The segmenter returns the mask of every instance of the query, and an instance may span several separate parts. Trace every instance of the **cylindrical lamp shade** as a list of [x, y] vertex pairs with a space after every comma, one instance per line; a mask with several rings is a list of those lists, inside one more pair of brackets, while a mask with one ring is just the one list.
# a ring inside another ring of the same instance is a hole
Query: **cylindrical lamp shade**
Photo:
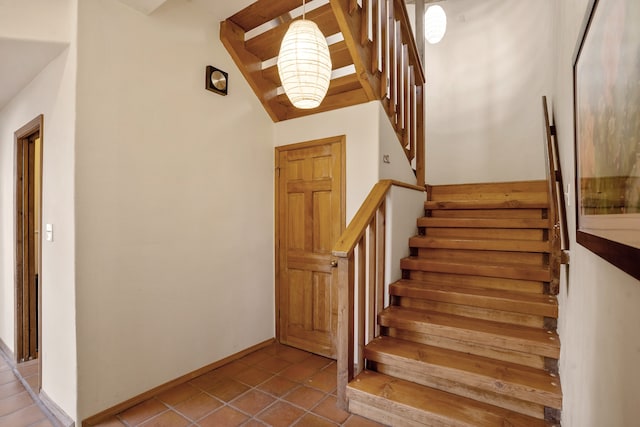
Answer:
[[441, 41], [446, 32], [447, 22], [446, 14], [442, 7], [438, 5], [430, 5], [425, 14], [424, 19], [425, 37], [430, 44], [435, 44]]
[[277, 62], [279, 76], [284, 90], [289, 99], [296, 108], [309, 109], [318, 107], [325, 97], [331, 78], [332, 65], [328, 46], [325, 37], [314, 22], [302, 19], [291, 23], [282, 41]]

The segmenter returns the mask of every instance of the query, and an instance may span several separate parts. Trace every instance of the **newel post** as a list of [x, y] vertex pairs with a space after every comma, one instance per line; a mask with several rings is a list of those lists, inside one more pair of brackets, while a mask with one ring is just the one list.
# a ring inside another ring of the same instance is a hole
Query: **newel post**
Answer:
[[354, 343], [353, 339], [354, 335], [354, 281], [353, 250], [345, 257], [339, 257], [337, 263], [338, 303], [337, 348], [337, 404], [344, 410], [348, 410], [348, 400], [346, 394], [347, 385], [354, 375]]

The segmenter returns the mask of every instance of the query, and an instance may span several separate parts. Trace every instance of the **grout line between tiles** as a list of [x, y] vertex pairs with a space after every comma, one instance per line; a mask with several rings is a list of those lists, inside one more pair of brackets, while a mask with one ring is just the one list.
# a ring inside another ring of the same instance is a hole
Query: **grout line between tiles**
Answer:
[[12, 365], [7, 356], [1, 349], [0, 351], [0, 357], [1, 357], [17, 379], [28, 393], [34, 402], [34, 403], [40, 410], [48, 421], [54, 426], [62, 426], [58, 420], [41, 401], [39, 396], [31, 389], [31, 387], [22, 376], [16, 367]]

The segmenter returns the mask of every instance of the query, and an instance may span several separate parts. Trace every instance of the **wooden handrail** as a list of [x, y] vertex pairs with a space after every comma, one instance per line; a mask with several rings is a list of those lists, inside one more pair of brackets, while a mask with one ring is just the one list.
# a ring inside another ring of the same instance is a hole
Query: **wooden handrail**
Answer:
[[[336, 259], [334, 264], [337, 268], [338, 303], [337, 352], [337, 387], [338, 403], [342, 408], [347, 409], [346, 387], [349, 381], [353, 379], [356, 373], [364, 368], [364, 346], [380, 334], [380, 330], [377, 324], [377, 316], [383, 310], [386, 245], [385, 235], [386, 199], [391, 187], [396, 186], [424, 192], [426, 188], [391, 180], [382, 180], [374, 186], [350, 223], [333, 247], [332, 254]], [[355, 308], [356, 299], [358, 303], [358, 318], [356, 323]], [[357, 360], [355, 355], [357, 348]]]
[[424, 94], [425, 76], [414, 38], [404, 0], [362, 0], [362, 5], [353, 0], [329, 0], [354, 63], [356, 74], [369, 100], [380, 100], [383, 105], [408, 160], [413, 165], [415, 159], [416, 182], [418, 186], [424, 186]]
[[564, 198], [562, 174], [559, 159], [559, 154], [555, 130], [555, 126], [550, 123], [547, 100], [545, 95], [542, 99], [545, 130], [546, 136], [545, 151], [546, 161], [545, 163], [550, 201], [549, 210], [549, 218], [553, 225], [553, 231], [549, 237], [551, 242], [551, 250], [550, 267], [553, 273], [550, 288], [551, 294], [557, 294], [559, 290], [559, 274], [560, 264], [568, 264], [569, 260], [568, 252], [569, 244], [565, 202]]
[[347, 257], [349, 253], [353, 250], [365, 232], [367, 227], [375, 214], [376, 210], [384, 200], [388, 191], [393, 185], [424, 192], [426, 188], [393, 180], [381, 180], [374, 186], [346, 229], [337, 241], [332, 250], [333, 255], [337, 257]]

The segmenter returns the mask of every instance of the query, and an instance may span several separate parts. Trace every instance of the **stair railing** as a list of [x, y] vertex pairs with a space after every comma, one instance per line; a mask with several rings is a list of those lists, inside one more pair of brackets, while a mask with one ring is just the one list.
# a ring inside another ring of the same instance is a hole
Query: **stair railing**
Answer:
[[337, 268], [338, 299], [337, 352], [337, 399], [340, 406], [347, 410], [346, 386], [364, 367], [364, 347], [376, 337], [380, 335], [380, 329], [376, 319], [384, 307], [385, 262], [387, 253], [386, 230], [386, 218], [387, 196], [393, 185], [425, 192], [425, 188], [391, 180], [381, 180], [373, 188], [346, 229], [333, 247], [332, 254], [336, 259], [331, 264]]
[[542, 96], [544, 122], [546, 134], [545, 153], [546, 160], [545, 165], [550, 198], [549, 217], [553, 224], [553, 229], [550, 237], [551, 245], [551, 254], [549, 262], [552, 274], [552, 280], [550, 284], [550, 293], [558, 295], [559, 289], [560, 265], [569, 263], [569, 240], [567, 224], [567, 218], [562, 175], [559, 157], [559, 151], [557, 142], [555, 125], [550, 122], [546, 96]]
[[415, 169], [418, 187], [424, 186], [424, 88], [425, 80], [424, 73], [412, 31], [404, 0], [329, 0], [354, 63], [356, 73], [369, 100], [380, 100], [409, 161]]

